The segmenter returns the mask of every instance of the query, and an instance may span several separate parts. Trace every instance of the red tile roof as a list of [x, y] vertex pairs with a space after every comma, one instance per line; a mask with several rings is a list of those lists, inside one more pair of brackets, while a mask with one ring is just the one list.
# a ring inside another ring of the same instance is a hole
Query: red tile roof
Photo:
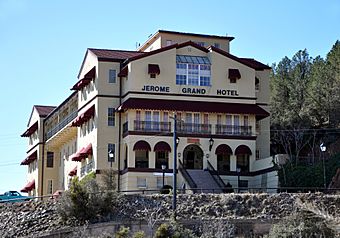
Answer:
[[34, 106], [36, 109], [40, 117], [44, 117], [51, 113], [56, 107], [54, 106], [46, 106], [38, 105], [34, 105]]
[[134, 51], [118, 50], [100, 49], [96, 49], [90, 48], [88, 50], [92, 52], [97, 56], [99, 61], [113, 61], [111, 60], [123, 61], [129, 58], [143, 54], [145, 53], [141, 52]]
[[272, 68], [260, 62], [255, 60], [256, 59], [246, 58], [239, 58], [239, 60], [241, 60], [245, 64], [255, 69], [255, 70], [259, 70], [270, 69]]
[[248, 66], [256, 70], [259, 70], [270, 69], [272, 68], [260, 62], [253, 59], [247, 58], [240, 58], [233, 55], [221, 49], [217, 48], [213, 46], [208, 47], [213, 51], [214, 51], [227, 57], [236, 61], [240, 63]]

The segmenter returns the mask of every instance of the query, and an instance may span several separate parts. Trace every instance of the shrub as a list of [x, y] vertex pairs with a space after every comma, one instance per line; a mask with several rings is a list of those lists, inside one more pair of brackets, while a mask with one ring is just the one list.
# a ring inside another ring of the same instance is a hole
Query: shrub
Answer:
[[83, 224], [87, 221], [93, 222], [99, 219], [107, 219], [107, 215], [113, 215], [115, 206], [118, 204], [119, 197], [116, 188], [115, 177], [112, 170], [108, 172], [103, 174], [103, 185], [99, 185], [96, 180], [95, 174], [90, 174], [81, 180], [81, 181], [76, 177], [72, 180], [71, 185], [69, 190], [65, 192], [61, 198], [57, 209], [59, 214], [64, 222], [74, 221]]
[[145, 238], [145, 233], [143, 231], [139, 231], [135, 233], [134, 232], [133, 238]]
[[128, 238], [129, 236], [130, 229], [127, 227], [122, 226], [118, 232], [116, 232], [115, 237], [116, 238]]

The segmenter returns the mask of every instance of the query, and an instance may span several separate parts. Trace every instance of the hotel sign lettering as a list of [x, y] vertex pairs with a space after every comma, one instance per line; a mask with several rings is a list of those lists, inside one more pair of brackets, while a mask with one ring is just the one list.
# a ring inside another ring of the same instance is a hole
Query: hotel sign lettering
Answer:
[[[148, 85], [144, 85], [142, 89], [142, 91], [147, 92], [153, 92], [170, 93], [170, 87], [168, 86]], [[207, 90], [203, 88], [194, 88], [186, 87], [181, 89], [181, 92], [184, 94], [205, 95], [207, 92]], [[239, 96], [237, 90], [221, 89], [217, 89], [216, 91], [216, 95], [227, 96]]]

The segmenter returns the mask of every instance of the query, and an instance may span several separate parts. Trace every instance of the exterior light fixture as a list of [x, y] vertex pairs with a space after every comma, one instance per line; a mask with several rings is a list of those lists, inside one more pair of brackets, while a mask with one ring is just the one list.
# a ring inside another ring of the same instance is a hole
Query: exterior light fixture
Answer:
[[209, 151], [211, 151], [213, 146], [214, 142], [213, 138], [210, 138], [209, 141]]
[[114, 153], [114, 152], [110, 150], [108, 153], [109, 156], [110, 166], [112, 169], [112, 163], [114, 159], [115, 154]]
[[178, 137], [176, 137], [176, 145], [177, 147], [180, 141], [180, 138]]
[[164, 164], [161, 165], [162, 173], [162, 189], [164, 189], [165, 181], [165, 173], [166, 165]]
[[322, 144], [321, 142], [320, 147], [320, 149], [322, 153], [323, 170], [323, 176], [324, 184], [324, 188], [325, 190], [327, 185], [326, 180], [326, 176], [325, 161], [325, 157], [326, 147], [323, 142]]

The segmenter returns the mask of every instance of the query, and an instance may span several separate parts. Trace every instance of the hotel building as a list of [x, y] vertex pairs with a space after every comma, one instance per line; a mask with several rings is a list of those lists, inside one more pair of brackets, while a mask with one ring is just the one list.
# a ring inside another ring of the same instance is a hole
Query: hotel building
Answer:
[[[228, 183], [234, 188], [268, 190], [278, 184], [277, 174], [270, 156], [270, 146], [269, 81], [270, 67], [250, 58], [239, 58], [229, 53], [229, 46], [234, 37], [196, 34], [159, 30], [135, 51], [96, 49], [88, 49], [81, 64], [77, 82], [70, 85], [72, 92], [58, 107], [44, 106], [33, 106], [27, 129], [21, 136], [29, 138], [27, 157], [21, 164], [28, 166], [27, 180], [22, 190], [32, 195], [42, 195], [51, 194], [58, 190], [68, 190], [72, 176], [77, 176], [81, 179], [89, 173], [95, 173], [98, 179], [105, 170], [112, 168], [118, 172], [117, 181], [119, 191], [158, 189], [164, 184], [172, 186], [173, 158], [178, 157], [177, 188], [210, 189], [221, 192]], [[174, 143], [175, 122], [177, 138]], [[178, 146], [176, 156], [174, 154], [174, 146]]]

